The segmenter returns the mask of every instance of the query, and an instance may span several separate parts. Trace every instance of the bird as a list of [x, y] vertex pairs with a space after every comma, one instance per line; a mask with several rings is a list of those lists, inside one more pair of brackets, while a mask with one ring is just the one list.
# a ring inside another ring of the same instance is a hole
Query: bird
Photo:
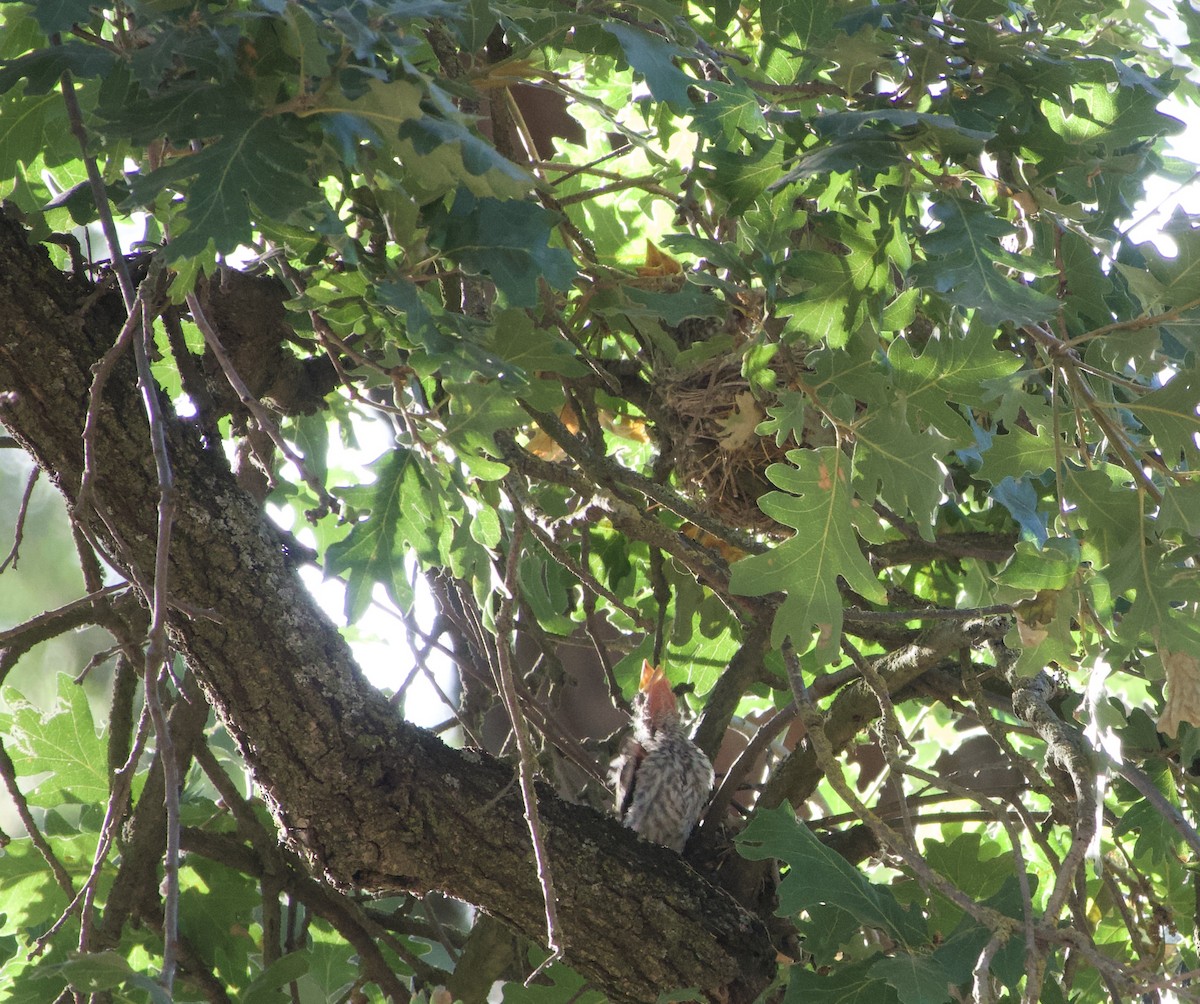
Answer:
[[644, 838], [681, 852], [712, 790], [715, 775], [710, 760], [689, 737], [681, 721], [676, 698], [662, 669], [643, 660], [640, 687], [633, 703], [634, 730], [613, 764], [612, 777], [616, 792], [616, 811], [623, 823]]

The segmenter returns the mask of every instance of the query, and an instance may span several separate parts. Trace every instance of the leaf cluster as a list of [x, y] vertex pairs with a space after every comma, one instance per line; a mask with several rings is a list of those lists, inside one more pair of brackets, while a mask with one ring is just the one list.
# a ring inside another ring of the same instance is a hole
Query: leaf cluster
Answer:
[[[1153, 180], [1196, 173], [1168, 144], [1184, 127], [1172, 111], [1195, 101], [1194, 41], [1174, 49], [1116, 0], [1015, 4], [985, 0], [552, 3], [449, 0], [6, 3], [0, 9], [0, 185], [33, 234], [101, 294], [113, 278], [80, 250], [115, 217], [131, 250], [161, 262], [169, 278], [154, 291], [157, 380], [201, 438], [238, 456], [239, 480], [294, 533], [283, 545], [341, 583], [350, 631], [383, 608], [404, 627], [411, 657], [393, 684], [399, 705], [441, 652], [463, 684], [446, 726], [495, 751], [500, 653], [520, 656], [519, 702], [537, 737], [539, 764], [567, 796], [602, 801], [607, 706], [583, 729], [567, 713], [586, 647], [610, 704], [628, 701], [643, 657], [663, 661], [726, 779], [692, 846], [693, 862], [751, 909], [786, 920], [774, 929], [792, 959], [763, 1000], [1102, 999], [1149, 991], [1168, 954], [1196, 969], [1188, 925], [1198, 731], [1200, 460], [1200, 225], [1181, 208], [1161, 228], [1174, 250], [1128, 236]], [[340, 998], [436, 984], [477, 961], [429, 906], [408, 898], [394, 912], [320, 900], [266, 867], [261, 792], [250, 792], [237, 819], [224, 815], [227, 777], [197, 754], [182, 799], [192, 838], [179, 909], [191, 962], [178, 998]], [[103, 745], [81, 691], [66, 684], [48, 713], [7, 691], [4, 748], [62, 875], [18, 839], [0, 860], [2, 974], [52, 1001], [64, 988], [160, 999], [146, 976], [163, 945], [122, 915], [104, 947], [68, 959], [73, 919], [28, 958], [90, 873], [121, 762]], [[282, 352], [332, 368], [337, 384], [303, 414], [234, 396], [193, 292], [233, 268], [273, 277], [287, 293]], [[560, 964], [543, 987], [510, 985], [512, 1000], [592, 993]], [[486, 964], [496, 980], [516, 979], [522, 942]], [[515, 630], [496, 630], [502, 592], [514, 583]], [[1053, 677], [1058, 691], [1033, 710], [1021, 695]], [[132, 689], [114, 701], [107, 736], [136, 704]], [[95, 895], [103, 917], [116, 867], [104, 864]], [[848, 833], [870, 837], [863, 854], [831, 851]], [[710, 865], [737, 832], [738, 866]], [[147, 758], [119, 815], [139, 804]], [[1200, 26], [1179, 10], [1182, 35]]]

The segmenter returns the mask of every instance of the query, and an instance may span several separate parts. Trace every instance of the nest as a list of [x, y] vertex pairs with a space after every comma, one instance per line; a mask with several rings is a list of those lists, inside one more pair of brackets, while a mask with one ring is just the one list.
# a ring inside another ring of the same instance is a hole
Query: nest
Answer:
[[[756, 500], [776, 487], [764, 475], [768, 465], [784, 460], [788, 446], [778, 446], [773, 437], [757, 435], [756, 427], [768, 417], [766, 409], [777, 402], [773, 395], [755, 394], [742, 372], [742, 349], [736, 347], [724, 354], [702, 361], [682, 372], [669, 374], [659, 383], [660, 413], [655, 416], [674, 444], [675, 471], [681, 482], [692, 487], [698, 506], [728, 526], [750, 532], [781, 534], [785, 529], [760, 510]], [[799, 351], [783, 348], [775, 361], [799, 364]]]

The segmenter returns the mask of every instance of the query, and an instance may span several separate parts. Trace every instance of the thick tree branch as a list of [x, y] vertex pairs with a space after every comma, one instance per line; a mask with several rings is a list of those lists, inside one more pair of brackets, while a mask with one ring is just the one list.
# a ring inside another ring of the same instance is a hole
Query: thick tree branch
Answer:
[[[535, 939], [544, 933], [543, 901], [529, 851], [521, 800], [509, 767], [479, 753], [451, 750], [433, 735], [399, 720], [385, 698], [364, 681], [344, 641], [306, 592], [257, 506], [237, 487], [219, 449], [207, 449], [188, 426], [172, 418], [166, 425], [177, 477], [178, 509], [171, 554], [171, 633], [251, 767], [283, 834], [316, 873], [339, 885], [384, 891], [437, 889], [481, 906]], [[571, 963], [616, 1001], [653, 1001], [664, 988], [690, 986], [734, 1002], [752, 1000], [774, 971], [774, 954], [761, 923], [666, 849], [651, 846], [589, 808], [567, 805], [545, 788], [540, 796], [548, 846], [555, 861], [559, 912]], [[19, 226], [0, 218], [0, 419], [72, 503], [84, 465], [80, 436], [92, 364], [111, 343], [125, 316], [119, 303], [80, 313], [85, 293], [54, 269], [42, 249], [28, 249]], [[97, 423], [95, 492], [139, 567], [153, 566], [158, 488], [132, 367], [123, 360], [110, 379]], [[90, 530], [104, 541], [109, 531], [88, 514]]]
[[[876, 660], [874, 666], [890, 694], [894, 694], [953, 655], [995, 635], [1001, 620], [995, 618], [964, 623], [949, 621], [939, 623], [925, 632], [913, 643]], [[796, 747], [773, 772], [759, 800], [759, 806], [773, 807], [787, 800], [797, 806], [810, 797], [824, 773], [811, 744], [805, 743]], [[824, 730], [833, 750], [839, 751], [880, 714], [878, 699], [866, 681], [859, 680], [843, 689], [834, 700], [825, 719]]]

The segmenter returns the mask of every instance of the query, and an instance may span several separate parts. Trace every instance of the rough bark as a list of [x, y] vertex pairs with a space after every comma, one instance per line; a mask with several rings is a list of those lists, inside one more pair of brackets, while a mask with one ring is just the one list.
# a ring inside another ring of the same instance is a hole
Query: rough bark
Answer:
[[[171, 636], [250, 765], [283, 836], [317, 874], [340, 886], [383, 891], [436, 889], [478, 905], [524, 934], [541, 939], [544, 915], [518, 793], [510, 768], [484, 754], [450, 749], [436, 737], [402, 721], [359, 672], [342, 637], [312, 601], [261, 510], [233, 481], [219, 443], [206, 443], [185, 422], [171, 418], [168, 438], [178, 491], [178, 513], [171, 550]], [[716, 1000], [751, 1001], [774, 970], [774, 952], [760, 922], [669, 851], [641, 842], [611, 819], [559, 800], [546, 789], [541, 809], [559, 897], [558, 908], [571, 963], [616, 1001], [649, 1002], [665, 989], [693, 986]], [[124, 316], [113, 302], [53, 268], [43, 249], [29, 246], [19, 225], [0, 217], [0, 420], [49, 475], [74, 508], [83, 467], [82, 433], [92, 366], [112, 344]], [[153, 566], [158, 487], [131, 360], [125, 359], [106, 384], [96, 444], [95, 511], [82, 516], [122, 571], [148, 582]]]

